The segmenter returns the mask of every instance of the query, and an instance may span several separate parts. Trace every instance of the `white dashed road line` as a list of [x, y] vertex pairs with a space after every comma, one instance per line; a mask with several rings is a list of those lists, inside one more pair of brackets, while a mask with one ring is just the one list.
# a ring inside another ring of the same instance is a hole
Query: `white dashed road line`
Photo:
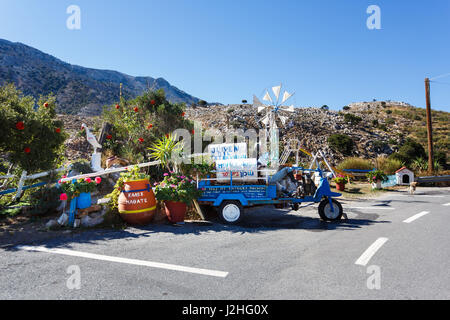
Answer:
[[417, 194], [414, 194], [410, 195], [405, 195], [408, 196], [412, 196], [417, 197], [415, 196], [427, 197], [442, 198], [444, 198], [444, 195], [433, 195]]
[[450, 203], [445, 203], [447, 204], [443, 204], [443, 206], [450, 206]]
[[347, 209], [367, 209], [384, 210], [395, 210], [395, 208], [389, 207], [373, 206], [369, 206], [371, 207], [350, 207]]
[[430, 213], [429, 211], [424, 211], [422, 212], [421, 212], [403, 221], [405, 223], [410, 223], [421, 217], [426, 215]]
[[71, 250], [65, 249], [51, 249], [39, 246], [18, 246], [17, 249], [26, 251], [35, 252], [41, 252], [64, 255], [86, 258], [90, 259], [121, 263], [143, 266], [184, 272], [204, 275], [225, 278], [228, 274], [228, 272], [188, 267], [177, 265], [154, 262], [141, 260], [132, 259], [102, 255], [95, 254]]
[[363, 266], [366, 266], [367, 264], [375, 253], [384, 245], [384, 243], [388, 241], [388, 238], [380, 237], [363, 253], [355, 263], [355, 264]]

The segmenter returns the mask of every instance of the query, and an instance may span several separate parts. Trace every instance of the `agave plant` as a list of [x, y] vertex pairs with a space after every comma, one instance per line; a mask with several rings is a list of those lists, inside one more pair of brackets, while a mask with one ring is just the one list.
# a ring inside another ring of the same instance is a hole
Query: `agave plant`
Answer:
[[174, 135], [168, 134], [157, 140], [148, 150], [151, 151], [150, 155], [153, 159], [161, 161], [161, 166], [165, 167], [166, 169], [171, 170], [171, 166], [175, 167], [176, 165], [173, 159], [177, 156], [181, 156], [181, 152], [183, 151], [183, 145], [181, 141], [176, 141]]
[[422, 171], [426, 171], [428, 168], [428, 163], [424, 158], [420, 157], [413, 160], [412, 165], [413, 169], [415, 170]]

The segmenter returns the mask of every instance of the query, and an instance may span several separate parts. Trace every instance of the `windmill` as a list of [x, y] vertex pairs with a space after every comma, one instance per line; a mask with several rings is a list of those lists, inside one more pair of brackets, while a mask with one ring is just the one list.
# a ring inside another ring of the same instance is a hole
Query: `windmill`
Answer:
[[263, 100], [271, 103], [267, 105], [262, 103], [254, 94], [253, 99], [253, 106], [258, 107], [258, 112], [266, 111], [266, 115], [262, 119], [258, 120], [265, 125], [269, 137], [271, 148], [269, 158], [269, 160], [273, 166], [277, 166], [279, 159], [279, 151], [278, 144], [279, 146], [278, 128], [276, 123], [277, 117], [284, 126], [289, 118], [278, 113], [284, 111], [294, 113], [295, 109], [293, 105], [287, 107], [282, 105], [294, 95], [285, 90], [280, 102], [280, 96], [282, 85], [272, 87], [272, 88], [274, 99], [267, 89], [266, 91]]

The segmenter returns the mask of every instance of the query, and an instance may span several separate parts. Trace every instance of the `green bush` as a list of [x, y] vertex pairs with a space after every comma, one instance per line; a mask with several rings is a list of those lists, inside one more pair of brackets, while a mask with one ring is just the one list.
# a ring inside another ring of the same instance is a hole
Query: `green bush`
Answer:
[[378, 152], [382, 152], [384, 148], [385, 148], [389, 145], [385, 142], [380, 140], [375, 140], [373, 143], [373, 145], [376, 151]]
[[362, 121], [362, 118], [353, 114], [350, 113], [346, 113], [344, 116], [344, 121], [352, 124], [353, 125], [357, 124]]
[[395, 120], [392, 118], [387, 118], [385, 121], [385, 122], [387, 125], [391, 125], [395, 124]]
[[62, 160], [64, 155], [63, 144], [67, 136], [64, 132], [63, 125], [61, 121], [56, 120], [56, 98], [52, 95], [40, 98], [36, 103], [35, 99], [29, 96], [25, 96], [12, 84], [8, 84], [0, 88], [0, 155], [4, 158], [6, 157], [10, 163], [29, 173], [44, 171], [55, 168]]
[[413, 139], [409, 138], [403, 143], [398, 152], [390, 155], [391, 160], [392, 159], [396, 159], [402, 162], [406, 165], [410, 165], [413, 161], [414, 159], [419, 158], [427, 158], [427, 156], [425, 150], [422, 145]]
[[335, 151], [337, 151], [343, 154], [344, 155], [350, 155], [352, 152], [354, 146], [354, 142], [353, 141], [349, 136], [342, 134], [332, 134], [328, 139], [329, 146]]

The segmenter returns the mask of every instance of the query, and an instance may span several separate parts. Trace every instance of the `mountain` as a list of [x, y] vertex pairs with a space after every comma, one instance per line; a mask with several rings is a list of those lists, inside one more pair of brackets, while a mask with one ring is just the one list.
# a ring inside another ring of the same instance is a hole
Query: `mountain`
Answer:
[[37, 98], [41, 95], [45, 95], [52, 92], [56, 95], [59, 108], [58, 112], [70, 114], [91, 115], [97, 115], [101, 113], [103, 105], [113, 104], [118, 101], [121, 82], [123, 85], [122, 95], [126, 98], [134, 98], [149, 88], [153, 90], [164, 89], [167, 99], [174, 103], [183, 102], [187, 104], [196, 103], [200, 100], [173, 86], [163, 78], [141, 77], [134, 77], [116, 71], [92, 69], [70, 64], [21, 43], [13, 43], [9, 41], [0, 39], [0, 85], [12, 81], [24, 94], [33, 96]]

